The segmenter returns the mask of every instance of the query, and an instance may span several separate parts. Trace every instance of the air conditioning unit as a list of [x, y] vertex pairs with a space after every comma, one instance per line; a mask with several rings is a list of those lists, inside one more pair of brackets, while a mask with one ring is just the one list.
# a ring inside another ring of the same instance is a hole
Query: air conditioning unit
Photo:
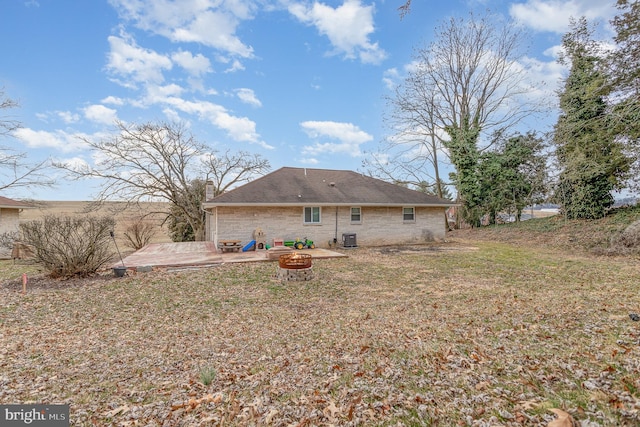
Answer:
[[343, 233], [342, 236], [342, 246], [346, 248], [353, 248], [357, 247], [356, 238], [356, 234], [354, 233]]

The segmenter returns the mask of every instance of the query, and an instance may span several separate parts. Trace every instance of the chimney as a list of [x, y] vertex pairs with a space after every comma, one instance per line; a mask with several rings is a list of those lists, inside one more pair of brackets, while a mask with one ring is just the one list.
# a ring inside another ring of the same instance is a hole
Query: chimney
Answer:
[[205, 202], [214, 198], [214, 186], [212, 181], [208, 181], [206, 182], [205, 191]]

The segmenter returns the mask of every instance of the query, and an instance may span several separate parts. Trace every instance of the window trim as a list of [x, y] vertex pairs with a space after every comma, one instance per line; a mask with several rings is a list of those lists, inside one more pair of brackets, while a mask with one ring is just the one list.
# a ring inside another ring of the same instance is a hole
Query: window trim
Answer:
[[[306, 225], [317, 225], [322, 224], [322, 210], [320, 206], [307, 206], [303, 207], [303, 224]], [[318, 221], [313, 221], [314, 213], [314, 209], [318, 209]], [[307, 222], [306, 217], [306, 213], [307, 209], [310, 209], [310, 217], [311, 221]]]
[[[402, 208], [402, 218], [404, 223], [415, 223], [416, 221], [416, 212], [415, 207], [411, 206], [406, 206]], [[411, 213], [412, 217], [411, 219], [408, 219], [404, 216], [406, 215], [405, 210], [408, 210], [406, 209], [411, 209]]]
[[[353, 224], [362, 224], [362, 208], [359, 206], [353, 206], [351, 207], [350, 208], [350, 223]], [[358, 220], [354, 220], [354, 216], [353, 212], [354, 208], [358, 210]]]

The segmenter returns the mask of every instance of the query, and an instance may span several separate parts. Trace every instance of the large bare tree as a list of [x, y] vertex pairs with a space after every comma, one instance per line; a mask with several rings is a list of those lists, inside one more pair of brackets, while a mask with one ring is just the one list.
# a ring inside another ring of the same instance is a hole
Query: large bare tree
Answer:
[[[443, 135], [435, 116], [436, 112], [435, 94], [424, 81], [424, 75], [409, 73], [403, 84], [396, 87], [394, 94], [386, 99], [391, 111], [384, 118], [385, 124], [394, 133], [382, 142], [378, 152], [372, 153], [363, 162], [369, 174], [385, 180], [424, 189], [442, 198], [446, 193], [440, 172], [440, 165], [446, 154], [443, 150], [442, 139]], [[426, 182], [428, 188], [423, 188]]]
[[[473, 186], [478, 184], [474, 172], [481, 152], [489, 146], [492, 134], [504, 134], [540, 106], [527, 96], [531, 89], [518, 62], [521, 53], [522, 35], [515, 25], [499, 23], [490, 15], [478, 17], [471, 14], [466, 18], [452, 18], [437, 28], [434, 42], [416, 51], [412, 67], [403, 83], [398, 87], [390, 101], [392, 111], [388, 118], [394, 136], [386, 141], [383, 150], [393, 162], [387, 161], [384, 166], [401, 163], [402, 173], [419, 181], [422, 175], [437, 186], [444, 181], [440, 175], [443, 157], [453, 164], [455, 172], [452, 177], [461, 202], [467, 206], [475, 205]], [[441, 189], [435, 193], [443, 194]]]
[[[22, 187], [22, 188], [49, 186], [53, 185], [53, 181], [45, 175], [45, 170], [49, 165], [49, 161], [45, 160], [37, 163], [30, 163], [27, 159], [27, 154], [7, 147], [0, 146], [0, 191]], [[0, 137], [11, 137], [13, 132], [21, 126], [20, 122], [7, 114], [2, 113], [0, 116]], [[2, 112], [18, 107], [18, 103], [6, 96], [4, 90], [0, 89], [0, 112]]]
[[203, 182], [212, 181], [218, 193], [240, 183], [245, 182], [265, 173], [270, 167], [269, 162], [261, 157], [243, 152], [232, 154], [228, 152], [221, 154], [195, 139], [182, 124], [164, 123], [129, 124], [116, 122], [117, 132], [109, 138], [96, 141], [86, 138], [81, 139], [94, 153], [95, 165], [79, 165], [60, 163], [55, 166], [65, 169], [73, 179], [99, 179], [102, 184], [96, 198], [98, 202], [109, 200], [122, 200], [130, 202], [153, 201], [163, 200], [169, 203], [170, 209], [165, 214], [172, 217], [178, 217], [190, 226], [195, 240], [204, 240], [205, 218], [201, 206], [204, 197]]

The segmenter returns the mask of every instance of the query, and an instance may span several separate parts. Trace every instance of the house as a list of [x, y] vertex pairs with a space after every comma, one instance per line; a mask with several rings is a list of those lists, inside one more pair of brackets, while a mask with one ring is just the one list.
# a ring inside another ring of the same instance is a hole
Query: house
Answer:
[[[0, 240], [8, 244], [19, 231], [19, 218], [20, 212], [24, 209], [33, 208], [35, 207], [26, 203], [0, 196], [0, 236], [5, 237]], [[10, 257], [11, 248], [0, 245], [0, 259]]]
[[207, 214], [207, 240], [213, 240], [217, 245], [220, 240], [239, 240], [244, 243], [251, 242], [254, 230], [260, 229], [265, 233], [266, 244], [272, 246], [274, 239], [291, 240], [309, 238], [319, 247], [330, 247], [343, 244], [346, 238], [351, 246], [372, 246], [394, 244], [414, 244], [445, 239], [446, 227], [445, 210], [456, 203], [351, 171], [284, 167], [271, 173], [204, 202], [203, 207]]

